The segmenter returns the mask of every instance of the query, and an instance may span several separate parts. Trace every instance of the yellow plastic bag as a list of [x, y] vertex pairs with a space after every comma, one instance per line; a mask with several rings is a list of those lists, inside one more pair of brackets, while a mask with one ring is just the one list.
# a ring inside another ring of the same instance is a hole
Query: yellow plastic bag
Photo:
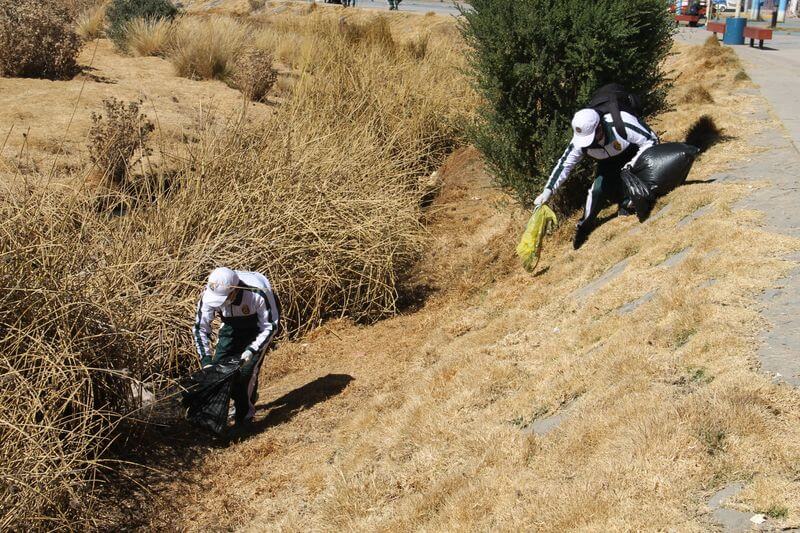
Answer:
[[526, 229], [516, 249], [517, 254], [523, 262], [523, 266], [527, 271], [532, 272], [536, 267], [539, 261], [543, 238], [545, 234], [551, 232], [553, 228], [557, 225], [557, 219], [555, 214], [547, 205], [542, 205], [535, 208], [527, 224]]

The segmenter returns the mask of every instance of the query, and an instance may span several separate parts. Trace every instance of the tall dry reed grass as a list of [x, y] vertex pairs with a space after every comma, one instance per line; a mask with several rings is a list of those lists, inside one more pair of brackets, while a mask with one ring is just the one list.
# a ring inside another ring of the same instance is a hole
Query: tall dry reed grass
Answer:
[[[243, 118], [205, 115], [198, 121], [193, 142], [160, 155], [174, 164], [169, 172], [157, 175], [127, 173], [125, 184], [100, 199], [84, 192], [43, 189], [5, 190], [0, 197], [0, 288], [0, 486], [3, 529], [92, 528], [96, 478], [102, 473], [103, 453], [113, 437], [115, 424], [137, 408], [130, 381], [158, 384], [196, 365], [190, 331], [193, 309], [208, 270], [219, 265], [263, 271], [271, 278], [282, 300], [288, 335], [299, 335], [332, 316], [371, 321], [396, 311], [399, 281], [417, 257], [423, 243], [418, 178], [436, 167], [451, 147], [458, 143], [470, 96], [453, 61], [459, 51], [439, 43], [420, 62], [347, 37], [335, 20], [316, 14], [305, 22], [314, 26], [302, 34], [318, 53], [304, 57], [291, 97], [267, 119], [254, 127]], [[228, 60], [195, 63], [195, 51], [210, 50], [207, 38], [223, 40], [235, 48], [243, 38], [242, 28], [222, 18], [181, 22], [178, 32], [187, 72], [201, 78], [225, 74]]]

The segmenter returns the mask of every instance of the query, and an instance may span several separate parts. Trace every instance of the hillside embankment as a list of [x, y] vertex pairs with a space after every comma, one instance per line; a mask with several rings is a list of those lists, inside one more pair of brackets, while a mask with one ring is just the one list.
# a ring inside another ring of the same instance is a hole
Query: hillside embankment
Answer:
[[[521, 271], [512, 252], [525, 216], [508, 197], [493, 189], [477, 153], [468, 148], [453, 154], [441, 170], [442, 190], [429, 212], [432, 243], [414, 278], [424, 298], [417, 308], [369, 327], [343, 321], [329, 322], [301, 341], [281, 344], [266, 363], [255, 434], [209, 453], [184, 481], [159, 486], [153, 523], [168, 528], [266, 530], [538, 529], [543, 531], [661, 529], [701, 531], [722, 527], [720, 509], [766, 514], [769, 527], [796, 526], [800, 518], [798, 475], [800, 395], [759, 369], [757, 334], [767, 326], [759, 313], [758, 295], [794, 266], [785, 256], [799, 248], [798, 240], [766, 230], [764, 212], [743, 207], [742, 200], [769, 186], [769, 176], [737, 175], [737, 169], [759, 160], [764, 149], [747, 142], [751, 134], [777, 127], [731, 51], [709, 44], [703, 47], [678, 45], [669, 65], [678, 75], [672, 97], [676, 107], [652, 125], [668, 140], [680, 140], [687, 127], [702, 114], [711, 114], [727, 135], [697, 162], [687, 183], [660, 200], [647, 223], [639, 224], [633, 217], [615, 218], [611, 209], [583, 249], [572, 251], [569, 242], [574, 220], [566, 220], [545, 246], [545, 257], [533, 275]], [[711, 497], [730, 486], [745, 488], [726, 500]]]
[[[384, 23], [363, 12], [330, 6], [268, 2], [252, 15], [259, 43], [274, 56], [279, 80], [264, 102], [250, 103], [221, 80], [189, 80], [176, 75], [168, 57], [129, 57], [100, 39], [83, 48], [81, 77], [63, 83], [0, 78], [0, 123], [8, 133], [0, 158], [5, 197], [3, 304], [2, 368], [3, 440], [0, 473], [15, 489], [2, 493], [4, 516], [12, 526], [30, 523], [56, 508], [64, 513], [43, 524], [157, 530], [595, 530], [668, 529], [704, 531], [718, 526], [720, 508], [766, 514], [772, 528], [800, 524], [800, 396], [762, 371], [757, 359], [761, 293], [796, 266], [784, 257], [800, 249], [798, 241], [768, 228], [763, 208], [742, 201], [770, 188], [770, 176], [743, 170], [765, 156], [751, 136], [777, 127], [733, 52], [717, 45], [677, 45], [666, 66], [676, 74], [671, 110], [650, 124], [667, 140], [680, 140], [700, 115], [711, 114], [726, 136], [697, 162], [687, 184], [659, 200], [646, 224], [605, 210], [602, 224], [578, 252], [570, 246], [575, 219], [562, 220], [535, 273], [524, 273], [512, 252], [528, 214], [494, 186], [475, 150], [461, 145], [475, 100], [459, 68], [462, 49], [451, 19], [395, 13]], [[195, 364], [189, 329], [203, 277], [215, 261], [266, 271], [289, 306], [290, 337], [282, 340], [264, 365], [254, 432], [234, 442], [207, 439], [168, 414], [155, 425], [119, 434], [111, 456], [99, 456], [119, 419], [97, 406], [96, 398], [128, 398], [130, 372], [160, 379], [186, 372]], [[156, 125], [153, 159], [129, 176], [134, 181], [155, 170], [166, 189], [108, 212], [85, 158], [92, 113], [108, 97], [143, 100], [142, 109]], [[188, 2], [191, 15], [226, 16], [229, 5], [250, 13], [249, 1]], [[438, 179], [419, 181], [438, 166]]]
[[[138, 458], [141, 426], [136, 421], [148, 415], [138, 402], [152, 392], [163, 400], [162, 389], [197, 366], [189, 320], [208, 271], [219, 264], [266, 273], [281, 293], [283, 337], [296, 339], [327, 320], [345, 316], [366, 324], [397, 313], [399, 286], [422, 251], [425, 237], [420, 204], [431, 189], [424, 181], [460, 140], [472, 97], [460, 74], [457, 32], [451, 22], [424, 16], [430, 34], [395, 39], [391, 19], [357, 14], [343, 21], [333, 11], [302, 9], [268, 21], [185, 15], [170, 23], [154, 58], [95, 37], [83, 45], [75, 78], [51, 80], [0, 78], [3, 142], [0, 146], [0, 256], [0, 404], [0, 529], [115, 527], [95, 505], [98, 494], [117, 489], [123, 494], [124, 465]], [[278, 79], [258, 101], [235, 89], [243, 79], [268, 80], [274, 64]], [[139, 42], [149, 39], [150, 26], [141, 23], [126, 31]], [[28, 14], [60, 4], [25, 3]]]

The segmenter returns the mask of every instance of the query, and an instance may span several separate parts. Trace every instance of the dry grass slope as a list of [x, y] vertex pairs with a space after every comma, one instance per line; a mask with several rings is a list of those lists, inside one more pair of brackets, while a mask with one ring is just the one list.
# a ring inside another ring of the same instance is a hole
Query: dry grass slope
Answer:
[[[1, 252], [6, 258], [0, 268], [0, 361], [3, 389], [0, 434], [3, 528], [92, 526], [92, 482], [118, 415], [135, 407], [130, 380], [146, 379], [155, 384], [191, 366], [195, 359], [188, 326], [204, 274], [217, 264], [267, 272], [281, 295], [287, 328], [291, 335], [305, 332], [332, 316], [371, 321], [395, 312], [400, 278], [420, 253], [424, 233], [421, 223], [419, 177], [428, 174], [459, 141], [460, 124], [468, 110], [469, 90], [452, 95], [460, 75], [450, 59], [455, 52], [444, 42], [440, 53], [429, 53], [423, 61], [383, 54], [345, 39], [334, 18], [321, 14], [303, 21], [315, 28], [304, 33], [321, 53], [305, 58], [291, 97], [254, 127], [240, 116], [203, 113], [185, 144], [160, 146], [162, 165], [156, 173], [147, 158], [117, 186], [88, 193], [78, 182], [74, 190], [39, 187], [30, 179], [24, 190], [8, 185], [2, 197]], [[200, 24], [230, 24], [215, 18]]]
[[[562, 226], [559, 243], [548, 248], [539, 272], [533, 278], [514, 265], [513, 245], [525, 216], [507, 209], [475, 162], [449, 161], [435, 225], [443, 240], [431, 260], [440, 265], [463, 260], [463, 265], [428, 276], [461, 289], [435, 297], [421, 312], [384, 321], [366, 330], [346, 323], [330, 324], [305, 341], [283, 345], [271, 358], [258, 422], [264, 431], [244, 442], [213, 453], [189, 486], [175, 487], [169, 497], [180, 504], [177, 526], [192, 530], [235, 528], [243, 530], [473, 530], [610, 531], [655, 530], [706, 531], [713, 528], [706, 503], [710, 495], [733, 480], [746, 482], [739, 506], [770, 514], [776, 529], [800, 522], [800, 492], [796, 491], [800, 454], [800, 396], [757, 371], [755, 334], [763, 325], [755, 303], [758, 293], [794, 266], [780, 257], [800, 248], [798, 241], [763, 231], [761, 214], [734, 208], [756, 183], [705, 183], [701, 181], [738, 163], [736, 158], [751, 154], [747, 134], [773, 124], [753, 122], [747, 110], [764, 105], [760, 98], [736, 93], [738, 64], [723, 58], [707, 80], [697, 73], [691, 57], [708, 55], [694, 47], [679, 47], [671, 65], [681, 73], [674, 97], [680, 96], [684, 79], [702, 83], [717, 104], [684, 105], [662, 117], [657, 126], [668, 140], [678, 140], [701, 114], [709, 114], [735, 138], [710, 150], [695, 166], [691, 183], [660, 200], [650, 221], [641, 226], [631, 217], [612, 220], [600, 227], [577, 253], [569, 248], [570, 221]], [[354, 381], [319, 404], [284, 406], [282, 398], [330, 375], [350, 375]], [[548, 434], [533, 433], [531, 423], [557, 416], [562, 420]], [[590, 294], [584, 288], [611, 270], [620, 273]], [[486, 270], [485, 278], [469, 272], [469, 264]]]

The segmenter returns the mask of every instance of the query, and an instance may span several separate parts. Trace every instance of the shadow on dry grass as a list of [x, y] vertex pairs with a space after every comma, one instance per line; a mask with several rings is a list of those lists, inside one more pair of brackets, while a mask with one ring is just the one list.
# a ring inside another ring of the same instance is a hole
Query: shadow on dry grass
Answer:
[[301, 411], [308, 409], [341, 393], [355, 378], [347, 374], [330, 374], [318, 378], [268, 403], [256, 406], [258, 410], [268, 410], [267, 414], [262, 418], [253, 424], [252, 433], [257, 433], [277, 425], [285, 423], [291, 420], [293, 416]]

